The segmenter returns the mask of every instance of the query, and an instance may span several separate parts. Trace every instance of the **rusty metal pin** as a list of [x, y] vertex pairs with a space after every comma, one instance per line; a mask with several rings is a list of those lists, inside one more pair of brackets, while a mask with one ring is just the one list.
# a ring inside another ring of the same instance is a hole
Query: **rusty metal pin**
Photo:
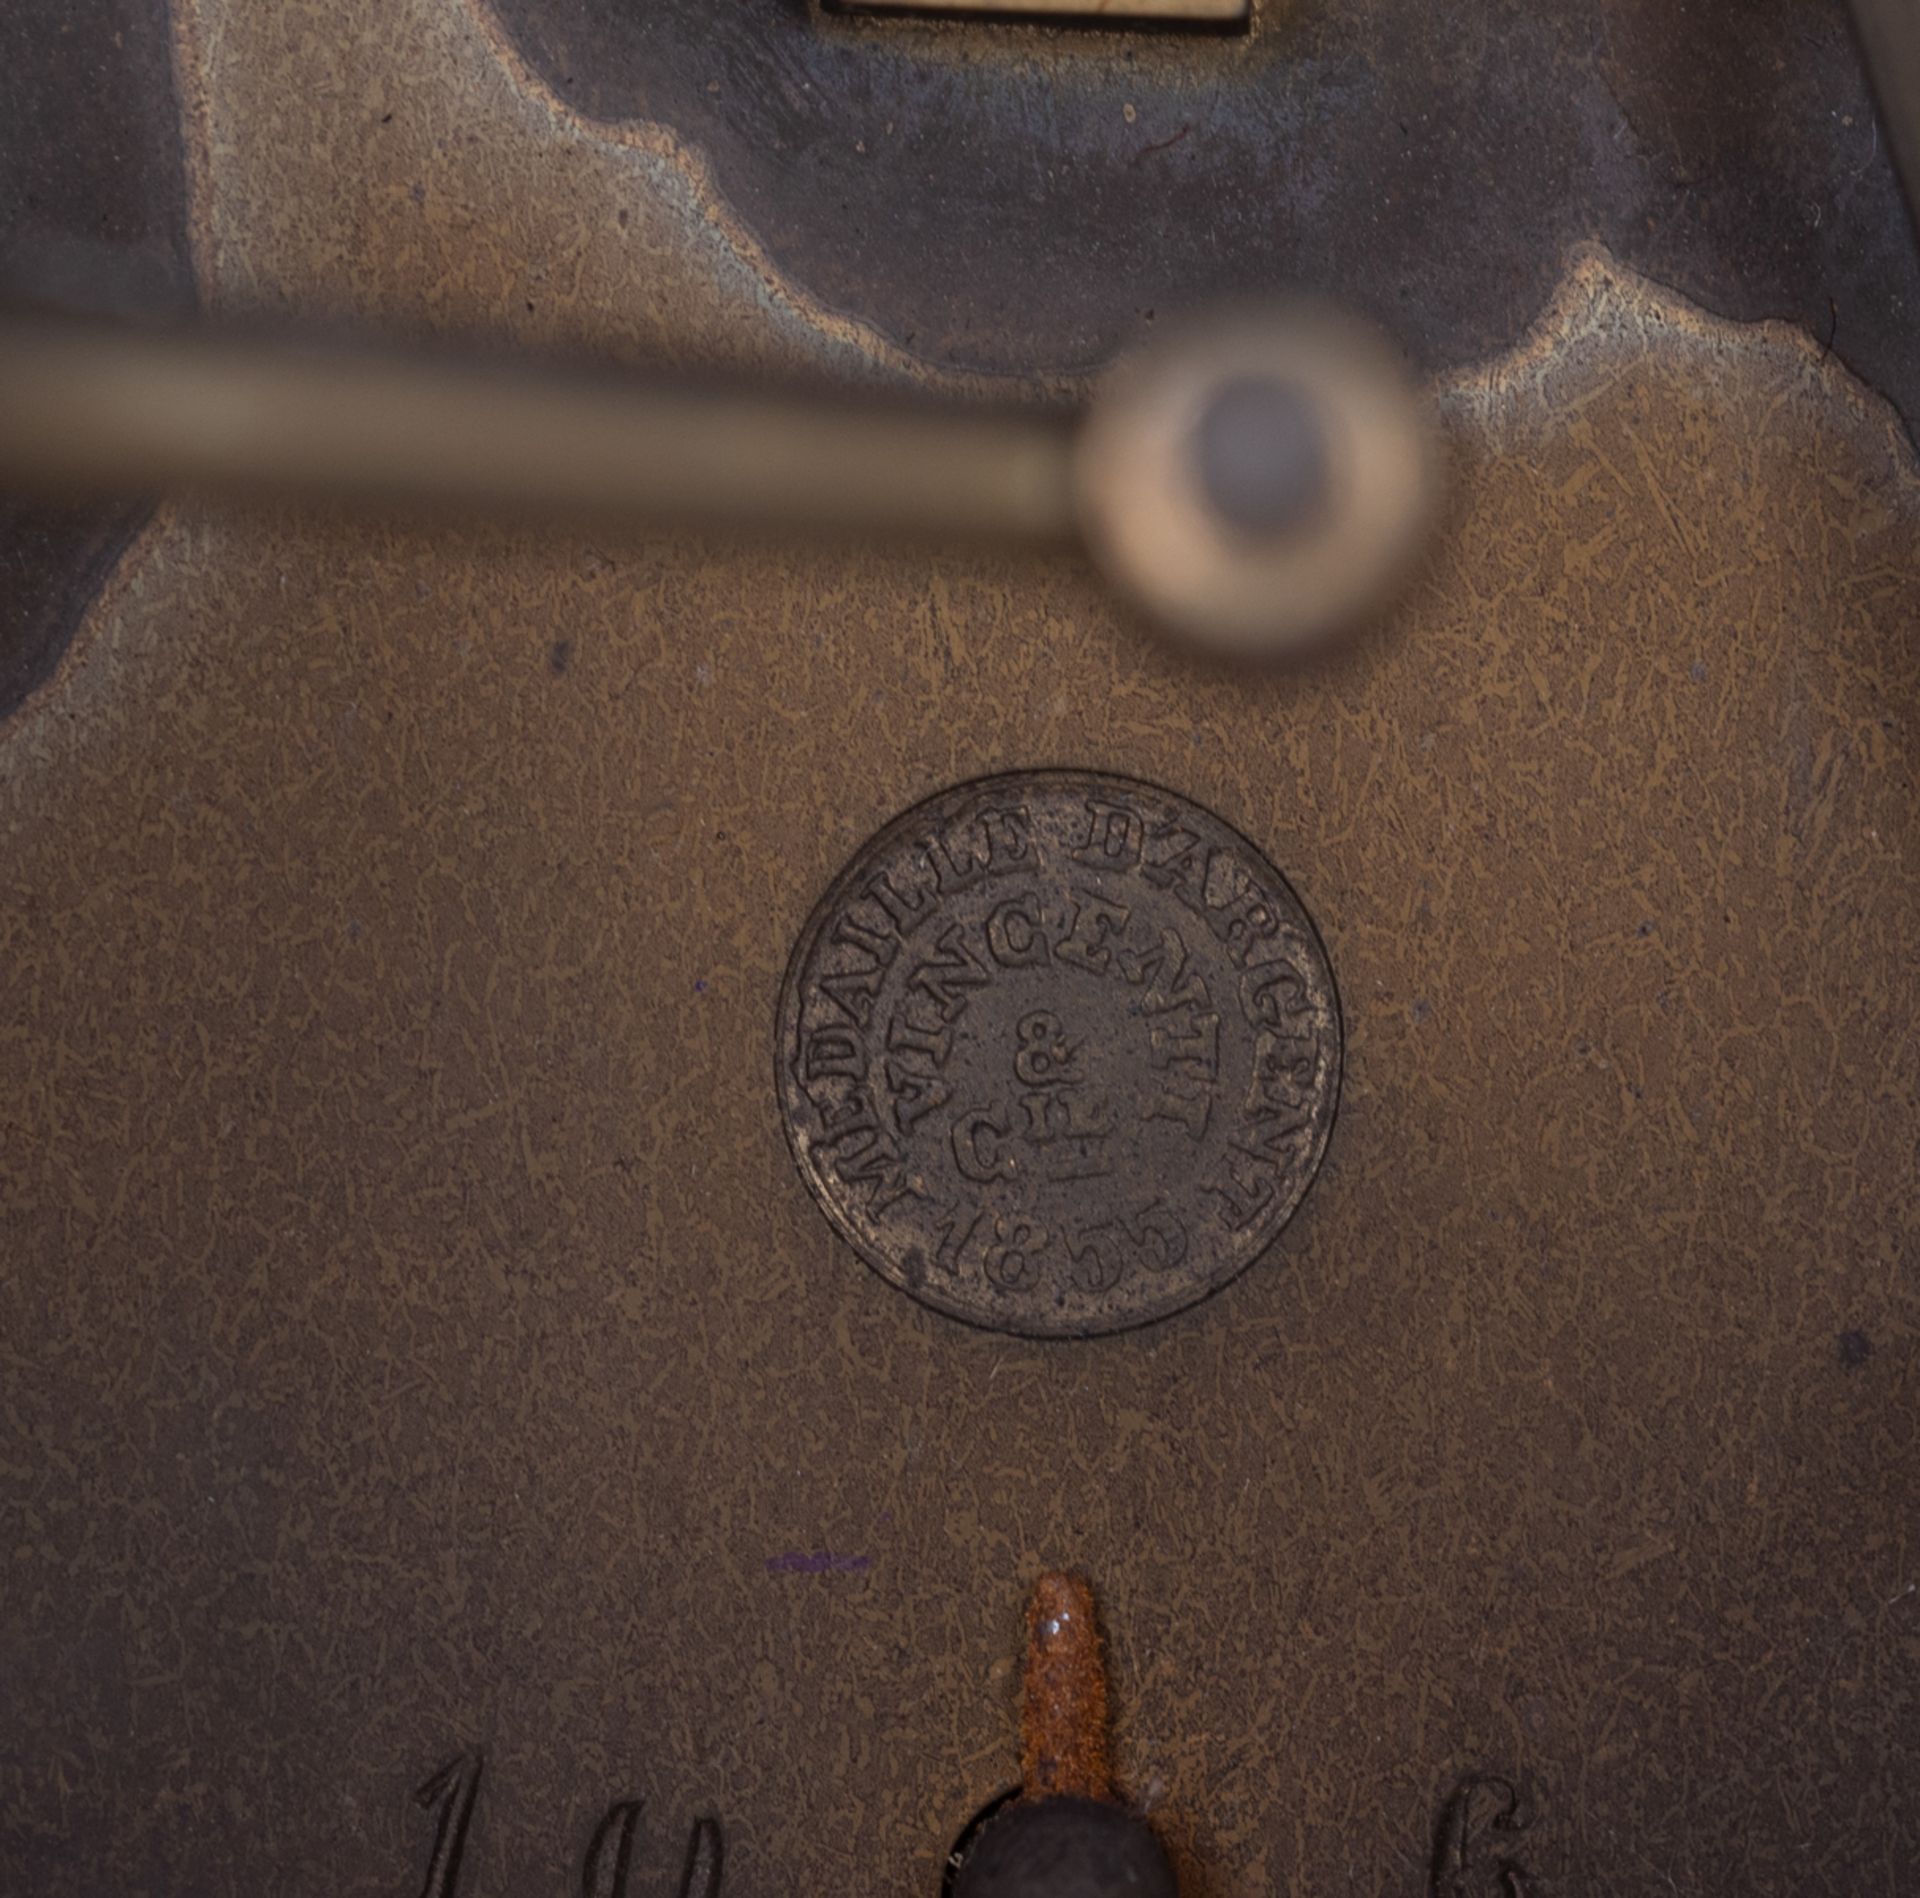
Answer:
[[1112, 1798], [1106, 1675], [1092, 1592], [1086, 1582], [1070, 1574], [1051, 1572], [1040, 1576], [1029, 1599], [1021, 1740], [1023, 1794], [1028, 1800], [1068, 1795], [1102, 1800]]
[[1109, 1748], [1107, 1679], [1091, 1589], [1082, 1578], [1050, 1571], [1038, 1579], [1029, 1598], [1023, 1684], [1021, 1793], [986, 1823], [960, 1863], [953, 1886], [954, 1898], [1178, 1898], [1171, 1860], [1149, 1826], [1115, 1797]]

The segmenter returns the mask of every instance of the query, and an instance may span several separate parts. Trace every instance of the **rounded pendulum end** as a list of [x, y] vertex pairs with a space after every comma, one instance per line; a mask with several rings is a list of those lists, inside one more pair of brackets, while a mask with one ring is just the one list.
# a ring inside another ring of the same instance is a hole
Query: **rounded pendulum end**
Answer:
[[1144, 1821], [1116, 1804], [1068, 1795], [1037, 1801], [1022, 1799], [1010, 1804], [985, 1826], [960, 1868], [953, 1887], [954, 1898], [1178, 1898], [1175, 1877], [1167, 1854]]
[[1091, 1589], [1077, 1577], [1051, 1572], [1036, 1582], [1027, 1611], [1027, 1651], [1023, 1679], [1022, 1790], [981, 1826], [953, 1877], [952, 1898], [1178, 1898], [1175, 1877], [1166, 1852], [1145, 1822], [1114, 1799], [1108, 1743], [1107, 1682]]
[[1096, 396], [1075, 446], [1075, 491], [1083, 532], [1105, 573], [1169, 632], [1201, 648], [1232, 657], [1267, 660], [1306, 653], [1384, 605], [1410, 569], [1436, 510], [1438, 455], [1428, 412], [1398, 355], [1382, 336], [1352, 318], [1316, 308], [1282, 306], [1193, 322], [1117, 369]]

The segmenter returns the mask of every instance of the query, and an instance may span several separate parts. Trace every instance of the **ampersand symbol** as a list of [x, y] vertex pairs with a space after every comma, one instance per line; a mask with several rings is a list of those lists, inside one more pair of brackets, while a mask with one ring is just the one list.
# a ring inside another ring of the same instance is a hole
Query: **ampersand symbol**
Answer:
[[1066, 1085], [1078, 1079], [1072, 1069], [1078, 1046], [1066, 1040], [1060, 1020], [1049, 1011], [1038, 1011], [1024, 1017], [1018, 1025], [1019, 1046], [1014, 1063], [1016, 1076], [1023, 1085], [1034, 1087]]

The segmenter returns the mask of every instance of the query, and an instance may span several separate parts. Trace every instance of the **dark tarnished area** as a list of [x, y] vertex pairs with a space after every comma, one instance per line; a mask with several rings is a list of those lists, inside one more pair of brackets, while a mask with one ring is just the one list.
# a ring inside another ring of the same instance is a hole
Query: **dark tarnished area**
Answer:
[[1514, 340], [1547, 300], [1570, 244], [1596, 238], [1637, 269], [1727, 316], [1797, 319], [1900, 405], [1911, 426], [1920, 409], [1920, 361], [1911, 347], [1920, 265], [1841, 0], [1554, 1], [1264, 0], [1244, 38], [836, 16], [758, 0], [492, 0], [510, 33], [567, 104], [604, 120], [664, 121], [705, 154], [726, 197], [780, 266], [835, 308], [868, 318], [931, 361], [1017, 371], [1094, 365], [1169, 309], [1225, 294], [1291, 289], [1324, 292], [1375, 315], [1433, 368], [1483, 356]]
[[[0, 11], [0, 297], [129, 315], [181, 313], [193, 300], [183, 172], [170, 63], [165, 0], [13, 0]], [[65, 508], [0, 496], [0, 718], [52, 671], [87, 601], [141, 519], [144, 510], [119, 506]]]
[[1342, 1033], [1331, 969], [1313, 923], [1280, 873], [1221, 820], [1174, 794], [1122, 778], [1065, 771], [1012, 774], [959, 787], [910, 810], [866, 844], [821, 900], [794, 954], [782, 995], [778, 1079], [789, 1138], [803, 1177], [833, 1221], [878, 1273], [936, 1310], [990, 1328], [1043, 1338], [1092, 1336], [1165, 1317], [1226, 1284], [1260, 1255], [1299, 1205], [1327, 1148], [1338, 1095]]

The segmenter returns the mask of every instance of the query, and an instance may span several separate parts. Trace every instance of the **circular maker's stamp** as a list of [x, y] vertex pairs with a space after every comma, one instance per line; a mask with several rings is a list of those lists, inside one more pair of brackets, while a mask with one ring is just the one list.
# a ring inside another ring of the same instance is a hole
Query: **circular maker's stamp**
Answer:
[[1154, 1321], [1205, 1297], [1250, 1266], [1298, 1207], [1324, 1155], [1337, 1105], [1343, 1037], [1332, 970], [1311, 918], [1278, 870], [1228, 824], [1184, 798], [1144, 783], [1082, 771], [1037, 771], [974, 781], [914, 806], [871, 839], [836, 879], [810, 918], [788, 966], [780, 1006], [776, 1086], [800, 1174], [835, 1225], [878, 1274], [933, 1308], [976, 1325], [1029, 1336], [1085, 1337]]

